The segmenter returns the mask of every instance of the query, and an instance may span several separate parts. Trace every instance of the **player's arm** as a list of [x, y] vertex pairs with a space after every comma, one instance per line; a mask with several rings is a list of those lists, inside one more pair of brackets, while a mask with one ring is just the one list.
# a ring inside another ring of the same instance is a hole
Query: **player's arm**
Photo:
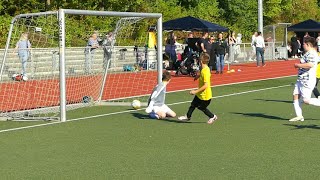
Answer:
[[204, 43], [201, 43], [201, 48], [203, 52], [206, 52], [206, 50], [204, 46]]
[[208, 86], [208, 84], [206, 81], [203, 86], [202, 86], [196, 90], [194, 90], [190, 91], [190, 94], [194, 95], [205, 90]]
[[310, 62], [308, 63], [302, 63], [304, 64], [300, 63], [295, 63], [294, 66], [296, 68], [300, 68], [309, 69], [313, 67], [314, 65], [314, 64]]

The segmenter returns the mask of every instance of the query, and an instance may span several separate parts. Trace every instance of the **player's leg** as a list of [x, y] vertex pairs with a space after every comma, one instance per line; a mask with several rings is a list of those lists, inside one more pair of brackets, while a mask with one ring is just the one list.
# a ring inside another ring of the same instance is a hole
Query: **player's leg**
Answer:
[[297, 116], [293, 118], [288, 121], [303, 121], [304, 119], [302, 114], [302, 110], [301, 106], [302, 104], [302, 100], [300, 100], [301, 89], [303, 85], [299, 82], [298, 81], [295, 85], [295, 87], [293, 91], [293, 104], [296, 115]]
[[191, 118], [192, 114], [196, 107], [198, 107], [198, 106], [200, 102], [199, 100], [201, 100], [196, 96], [195, 95], [193, 100], [194, 101], [192, 101], [190, 106], [186, 115], [178, 117], [179, 120], [184, 121], [189, 121]]
[[160, 117], [158, 113], [160, 111], [160, 107], [158, 106], [154, 106], [151, 108], [151, 112], [149, 114], [150, 118], [155, 119], [160, 119]]
[[[307, 95], [305, 96], [308, 97], [304, 99], [304, 101], [307, 105], [308, 104], [316, 106], [320, 106], [320, 99], [316, 98], [311, 98], [312, 93], [314, 89], [315, 88], [304, 88], [304, 89], [303, 93]], [[316, 86], [312, 86], [310, 87], [314, 87]]]
[[217, 75], [220, 71], [220, 63], [221, 63], [220, 59], [221, 55], [217, 54], [216, 57], [216, 73]]
[[314, 90], [313, 88], [313, 93], [317, 99], [320, 95], [319, 90], [317, 88], [318, 83], [320, 79], [320, 78], [317, 78], [316, 80], [316, 84]]
[[165, 112], [167, 117], [176, 117], [176, 113], [172, 110], [165, 104], [162, 106], [163, 111]]
[[209, 117], [209, 119], [207, 123], [210, 124], [211, 124], [216, 120], [219, 118], [214, 114], [207, 108], [209, 105], [211, 101], [211, 99], [209, 100], [200, 100], [200, 105], [199, 103], [198, 109], [200, 110]]

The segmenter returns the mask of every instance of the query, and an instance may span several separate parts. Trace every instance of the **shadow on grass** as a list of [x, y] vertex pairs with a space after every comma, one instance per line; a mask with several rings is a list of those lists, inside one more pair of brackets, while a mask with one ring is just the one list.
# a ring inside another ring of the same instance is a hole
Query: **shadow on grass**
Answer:
[[291, 124], [282, 124], [286, 126], [291, 126], [295, 128], [296, 129], [320, 129], [320, 127], [317, 125], [312, 124], [310, 125], [305, 125]]
[[279, 116], [268, 115], [261, 113], [243, 113], [235, 112], [231, 112], [231, 113], [245, 116], [252, 117], [256, 117], [268, 119], [281, 120], [287, 120], [289, 119], [278, 117]]
[[293, 101], [281, 100], [265, 99], [255, 99], [253, 100], [257, 100], [269, 102], [269, 101], [272, 102], [278, 102], [287, 103], [291, 103], [292, 105]]
[[[161, 121], [167, 122], [178, 123], [182, 123], [186, 124], [193, 123], [207, 123], [205, 122], [194, 122], [190, 121], [186, 122], [180, 121], [173, 118], [171, 119], [161, 119], [157, 121]], [[139, 119], [152, 120], [157, 120], [155, 119], [151, 119], [149, 116], [149, 115], [141, 113], [135, 112], [131, 113], [133, 116]]]

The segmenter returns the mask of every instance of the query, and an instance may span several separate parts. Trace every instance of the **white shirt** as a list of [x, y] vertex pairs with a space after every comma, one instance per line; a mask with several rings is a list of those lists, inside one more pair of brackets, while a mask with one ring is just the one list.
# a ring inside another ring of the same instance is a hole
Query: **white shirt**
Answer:
[[263, 48], [265, 47], [264, 38], [261, 36], [257, 36], [255, 40], [256, 47]]
[[309, 69], [305, 68], [299, 68], [298, 73], [298, 80], [307, 86], [310, 84], [315, 84], [316, 78], [316, 74], [317, 64], [319, 60], [318, 53], [314, 50], [310, 50], [300, 59], [300, 63], [312, 63], [313, 65], [313, 67]]

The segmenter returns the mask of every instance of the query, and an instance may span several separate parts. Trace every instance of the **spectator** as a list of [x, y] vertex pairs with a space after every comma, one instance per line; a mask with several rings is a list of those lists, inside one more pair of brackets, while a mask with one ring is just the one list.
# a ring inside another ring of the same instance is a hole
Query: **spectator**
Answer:
[[184, 44], [186, 45], [184, 49], [184, 55], [188, 57], [189, 58], [191, 57], [193, 53], [193, 48], [191, 48], [195, 46], [195, 43], [194, 46], [191, 46], [191, 39], [195, 38], [194, 37], [192, 32], [190, 32], [189, 34], [188, 32], [188, 37], [185, 39]]
[[94, 57], [95, 51], [99, 46], [98, 39], [97, 41], [98, 36], [97, 32], [94, 32], [89, 39], [87, 45], [85, 49], [85, 73], [92, 73], [92, 66], [94, 63]]
[[235, 32], [233, 32], [232, 31], [231, 36], [228, 37], [228, 43], [227, 41], [228, 45], [228, 59], [229, 63], [234, 62], [235, 58], [235, 49], [236, 41]]
[[190, 39], [194, 37], [192, 32], [189, 32], [187, 37], [184, 42], [184, 44], [187, 44], [188, 46], [189, 39]]
[[102, 44], [103, 46], [104, 53], [104, 57], [103, 64], [104, 68], [111, 67], [111, 62], [110, 62], [112, 54], [112, 46], [113, 36], [112, 32], [108, 32], [106, 35], [105, 39], [104, 39]]
[[240, 44], [242, 44], [242, 34], [238, 33], [236, 38], [235, 53], [235, 58], [234, 62], [237, 63], [239, 62], [236, 60], [236, 59], [239, 54], [240, 56], [241, 50]]
[[223, 73], [224, 65], [224, 57], [226, 52], [227, 44], [223, 39], [223, 37], [222, 33], [219, 33], [218, 38], [214, 45], [214, 49], [216, 56], [216, 74], [221, 74]]
[[175, 65], [177, 60], [176, 49], [174, 34], [172, 31], [169, 36], [166, 40], [165, 52], [169, 57], [172, 62], [173, 65]]
[[297, 38], [296, 35], [293, 35], [291, 38], [291, 44], [290, 42], [291, 48], [291, 54], [293, 58], [298, 58], [298, 50], [300, 46], [300, 42]]
[[206, 49], [208, 45], [208, 39], [207, 41], [208, 36], [208, 32], [203, 32], [202, 34], [202, 38], [200, 38], [199, 43], [198, 43], [200, 47], [199, 48], [199, 53], [205, 52], [206, 54], [207, 50], [208, 49]]
[[320, 32], [318, 32], [318, 37], [316, 38], [317, 44], [317, 51], [320, 52]]
[[255, 40], [256, 52], [257, 63], [257, 67], [259, 67], [259, 62], [261, 57], [261, 59], [263, 68], [266, 65], [264, 61], [264, 57], [265, 45], [264, 38], [262, 36], [261, 32], [259, 32], [258, 31], [257, 36]]
[[208, 66], [209, 66], [210, 72], [214, 69], [216, 69], [216, 57], [215, 53], [214, 48], [215, 39], [214, 36], [211, 36], [209, 39], [207, 47], [207, 53], [209, 54], [210, 58]]
[[249, 61], [256, 61], [256, 51], [255, 40], [257, 36], [257, 32], [253, 32], [255, 33], [252, 35], [251, 43], [252, 51], [250, 57], [249, 56]]
[[31, 44], [29, 40], [28, 39], [28, 33], [22, 33], [19, 40], [16, 44], [16, 46], [14, 50], [14, 54], [16, 50], [18, 51], [18, 55], [22, 65], [22, 70], [21, 72], [22, 76], [26, 77], [27, 75], [26, 70], [27, 66], [27, 62], [30, 56]]
[[[309, 34], [308, 32], [305, 32], [305, 34], [302, 39], [302, 42], [304, 42], [304, 39], [311, 36]], [[304, 46], [301, 46], [301, 50], [303, 54], [305, 51]]]

